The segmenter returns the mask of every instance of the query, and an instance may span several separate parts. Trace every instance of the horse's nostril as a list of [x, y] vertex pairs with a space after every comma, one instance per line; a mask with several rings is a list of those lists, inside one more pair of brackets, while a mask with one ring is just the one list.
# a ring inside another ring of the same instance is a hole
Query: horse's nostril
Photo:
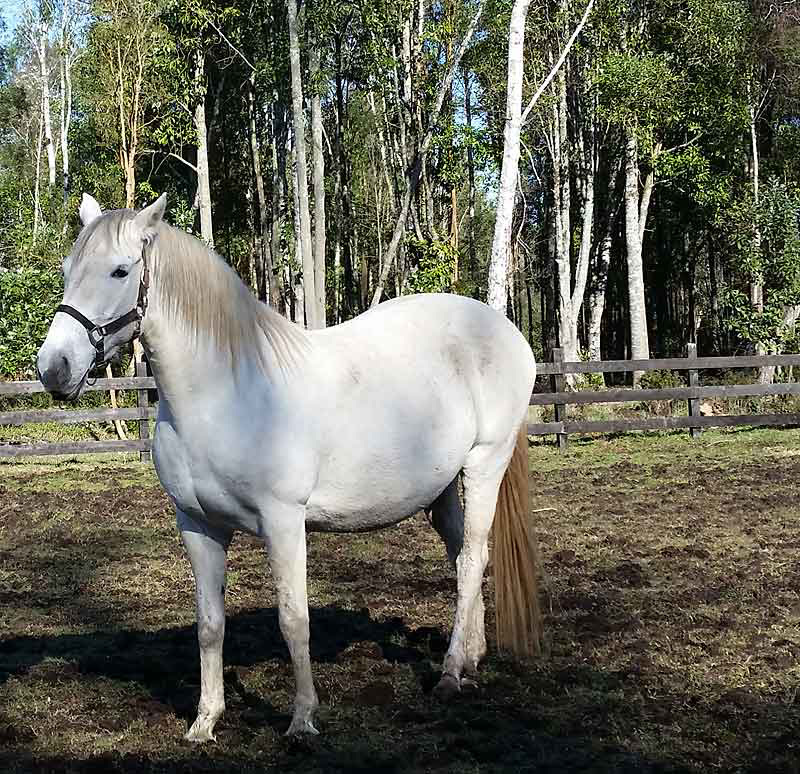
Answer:
[[63, 382], [69, 382], [71, 375], [71, 370], [69, 362], [65, 356], [61, 356], [59, 364], [59, 375]]
[[42, 370], [37, 361], [36, 366], [36, 372], [39, 379], [46, 388], [51, 391], [55, 391], [69, 383], [71, 378], [71, 368], [68, 359], [64, 356], [60, 355], [45, 363]]

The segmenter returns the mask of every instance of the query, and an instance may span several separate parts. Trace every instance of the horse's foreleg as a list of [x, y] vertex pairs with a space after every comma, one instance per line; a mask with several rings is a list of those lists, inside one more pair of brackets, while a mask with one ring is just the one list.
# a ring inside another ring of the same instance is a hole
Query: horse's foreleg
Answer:
[[279, 625], [290, 652], [296, 680], [296, 693], [293, 717], [287, 735], [305, 733], [318, 734], [313, 724], [313, 715], [319, 704], [312, 677], [309, 649], [309, 618], [307, 592], [305, 513], [302, 509], [296, 514], [288, 514], [285, 519], [274, 519], [275, 527], [268, 530], [267, 543], [270, 565], [276, 583], [279, 611]]
[[201, 691], [197, 718], [185, 736], [188, 741], [198, 742], [215, 740], [213, 733], [214, 725], [225, 710], [222, 653], [225, 625], [224, 598], [225, 594], [226, 554], [232, 533], [211, 528], [178, 511], [177, 518], [179, 530], [191, 564], [195, 580], [198, 635], [201, 666]]

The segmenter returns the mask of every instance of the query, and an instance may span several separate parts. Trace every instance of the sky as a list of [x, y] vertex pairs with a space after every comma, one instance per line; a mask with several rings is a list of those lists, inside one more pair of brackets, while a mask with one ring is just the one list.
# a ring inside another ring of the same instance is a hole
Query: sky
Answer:
[[3, 38], [6, 41], [10, 39], [22, 13], [23, 0], [0, 0], [0, 14], [5, 22], [6, 28]]

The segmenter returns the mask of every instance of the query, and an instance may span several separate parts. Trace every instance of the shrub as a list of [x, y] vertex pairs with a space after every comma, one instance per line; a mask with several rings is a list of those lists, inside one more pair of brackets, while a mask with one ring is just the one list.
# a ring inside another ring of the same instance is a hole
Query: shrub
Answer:
[[21, 268], [12, 270], [0, 271], [0, 377], [8, 379], [33, 378], [35, 356], [45, 337], [56, 307], [60, 303], [62, 292], [62, 278], [57, 271], [29, 268]]

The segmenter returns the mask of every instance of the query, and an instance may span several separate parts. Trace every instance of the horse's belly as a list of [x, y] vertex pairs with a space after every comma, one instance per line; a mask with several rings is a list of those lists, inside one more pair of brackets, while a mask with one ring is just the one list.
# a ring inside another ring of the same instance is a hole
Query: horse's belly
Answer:
[[387, 471], [388, 475], [366, 476], [358, 480], [341, 479], [334, 484], [323, 485], [311, 495], [306, 507], [306, 522], [308, 531], [343, 532], [358, 532], [375, 530], [390, 526], [427, 508], [455, 478], [462, 466], [456, 464], [435, 470], [428, 470], [418, 475], [403, 475], [398, 471]]
[[423, 506], [397, 507], [389, 509], [375, 510], [370, 509], [356, 510], [344, 512], [340, 509], [330, 510], [314, 505], [308, 505], [306, 513], [306, 529], [311, 532], [335, 532], [339, 533], [360, 532], [376, 530], [391, 526], [413, 515], [421, 510]]

